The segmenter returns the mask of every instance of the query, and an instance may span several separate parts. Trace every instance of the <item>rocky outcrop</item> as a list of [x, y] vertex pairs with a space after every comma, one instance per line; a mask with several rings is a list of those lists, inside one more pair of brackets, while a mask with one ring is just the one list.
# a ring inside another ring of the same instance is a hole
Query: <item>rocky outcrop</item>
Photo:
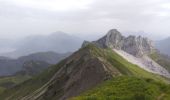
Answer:
[[130, 36], [126, 38], [125, 37], [124, 43], [122, 49], [123, 50], [130, 54], [131, 54], [138, 57], [139, 56], [147, 55], [152, 53], [154, 50], [152, 43], [152, 41], [146, 38], [144, 38], [140, 36], [136, 37], [134, 36]]
[[[96, 41], [93, 41], [92, 43], [102, 48], [110, 48], [115, 49], [122, 50], [137, 57], [141, 57], [141, 56], [149, 54], [154, 50], [152, 43], [152, 41], [146, 38], [144, 38], [140, 36], [136, 37], [137, 36], [127, 36], [129, 37], [122, 36], [122, 34], [118, 31], [115, 29], [110, 30], [104, 37], [103, 37]], [[86, 44], [86, 46], [88, 42], [86, 40], [84, 44]]]
[[[146, 38], [139, 36], [138, 37], [130, 35], [131, 36], [126, 37], [121, 35], [121, 33], [115, 29], [112, 29], [103, 37], [96, 41], [91, 42], [91, 43], [96, 45], [101, 48], [110, 48], [116, 52], [120, 55], [125, 59], [130, 62], [136, 65], [137, 65], [143, 69], [149, 72], [150, 72], [161, 75], [165, 77], [170, 77], [170, 73], [166, 70], [168, 65], [163, 64], [164, 66], [163, 67], [158, 64], [149, 57], [150, 55], [156, 51], [156, 50], [153, 46], [152, 41], [147, 38]], [[83, 46], [87, 45], [89, 42], [85, 41]]]

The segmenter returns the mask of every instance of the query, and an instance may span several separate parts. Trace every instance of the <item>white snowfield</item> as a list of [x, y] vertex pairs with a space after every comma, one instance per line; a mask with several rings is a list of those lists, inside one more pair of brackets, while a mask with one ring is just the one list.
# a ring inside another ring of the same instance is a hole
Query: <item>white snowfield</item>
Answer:
[[165, 77], [170, 78], [170, 73], [164, 68], [158, 64], [150, 58], [148, 56], [144, 56], [140, 58], [138, 58], [122, 50], [113, 49], [113, 50], [129, 62], [133, 64], [137, 65], [143, 69], [149, 72], [161, 75]]

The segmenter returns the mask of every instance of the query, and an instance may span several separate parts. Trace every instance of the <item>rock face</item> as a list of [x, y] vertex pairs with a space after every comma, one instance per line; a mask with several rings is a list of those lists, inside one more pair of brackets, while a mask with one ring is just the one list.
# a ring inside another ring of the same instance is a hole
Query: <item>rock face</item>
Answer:
[[[141, 37], [142, 36], [135, 37], [137, 36], [127, 36], [129, 37], [122, 36], [120, 32], [115, 29], [110, 30], [104, 37], [103, 37], [96, 41], [93, 41], [92, 43], [102, 48], [109, 48], [107, 47], [114, 49], [122, 50], [137, 57], [140, 57], [144, 55], [150, 54], [154, 49], [152, 43], [153, 42], [149, 40], [149, 39]], [[86, 44], [86, 46], [88, 42], [86, 41], [83, 46]]]
[[154, 49], [152, 43], [149, 39], [141, 37], [142, 36], [137, 37], [133, 36], [128, 36], [130, 37], [125, 38], [124, 43], [122, 49], [122, 50], [126, 51], [126, 52], [131, 54], [135, 56], [141, 56], [149, 54], [152, 52], [153, 52]]
[[110, 30], [103, 38], [102, 38], [98, 40], [93, 42], [94, 43], [103, 48], [107, 48], [108, 47], [112, 48], [121, 49], [122, 48], [125, 37], [122, 36], [120, 32], [119, 32], [115, 29]]

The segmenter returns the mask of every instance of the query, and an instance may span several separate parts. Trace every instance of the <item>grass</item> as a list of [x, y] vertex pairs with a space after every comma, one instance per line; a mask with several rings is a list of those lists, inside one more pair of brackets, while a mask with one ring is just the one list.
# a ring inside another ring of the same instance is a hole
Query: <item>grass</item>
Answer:
[[1, 93], [5, 92], [3, 91], [7, 89], [3, 87], [0, 87], [0, 93]]
[[[30, 79], [26, 81], [21, 84], [19, 84], [13, 88], [9, 89], [8, 89], [1, 94], [0, 95], [0, 100], [2, 100], [10, 95], [10, 98], [9, 99], [13, 100], [17, 100], [21, 97], [19, 96], [25, 96], [32, 93], [41, 87], [51, 79], [51, 78], [55, 73], [62, 65], [64, 61], [62, 61], [57, 65], [52, 66], [38, 75], [33, 77]], [[15, 98], [17, 99], [14, 99]]]
[[16, 76], [9, 76], [1, 78], [0, 79], [0, 84], [6, 83], [7, 82], [11, 82], [15, 84], [21, 83], [22, 82], [28, 79], [29, 78], [31, 77], [29, 76], [23, 76], [20, 75]]
[[15, 76], [11, 76], [1, 77], [0, 80], [0, 93], [1, 93], [7, 89], [8, 88], [10, 88], [25, 81], [29, 79], [31, 77], [27, 76], [24, 76], [19, 75]]
[[107, 81], [91, 90], [87, 91], [81, 95], [77, 97], [75, 97], [69, 100], [170, 100], [170, 86], [168, 85], [157, 82], [151, 79], [147, 79], [134, 77], [132, 76], [133, 77], [121, 76], [123, 77], [118, 77], [114, 78], [111, 80]]

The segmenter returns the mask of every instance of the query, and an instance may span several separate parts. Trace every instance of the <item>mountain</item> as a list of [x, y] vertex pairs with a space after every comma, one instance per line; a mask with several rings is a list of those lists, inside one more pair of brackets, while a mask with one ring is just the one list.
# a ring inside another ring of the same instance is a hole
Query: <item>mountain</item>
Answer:
[[112, 29], [103, 37], [96, 41], [91, 42], [85, 41], [82, 46], [86, 46], [89, 43], [91, 43], [101, 48], [110, 48], [114, 51], [120, 55], [125, 59], [130, 62], [137, 65], [142, 68], [150, 72], [162, 75], [166, 77], [170, 77], [170, 73], [168, 71], [165, 67], [166, 66], [160, 66], [157, 62], [152, 59], [151, 59], [150, 55], [157, 51], [153, 45], [152, 41], [147, 38], [144, 38], [140, 36], [136, 37], [137, 36], [131, 36], [131, 35], [127, 37], [123, 36], [122, 35], [120, 32], [115, 29]]
[[13, 45], [14, 51], [2, 54], [0, 55], [5, 56], [15, 58], [22, 56], [23, 56], [38, 52], [46, 52], [51, 51], [59, 53], [64, 53], [76, 51], [79, 47], [80, 48], [83, 41], [83, 40], [75, 36], [67, 34], [63, 32], [54, 32], [54, 33], [47, 35], [35, 35], [31, 36], [21, 39], [20, 39]]
[[115, 52], [113, 50], [109, 49], [102, 49], [97, 47], [93, 45], [87, 45], [87, 46], [81, 49], [73, 54], [69, 57], [59, 63], [58, 64], [48, 68], [47, 70], [35, 77], [30, 80], [23, 83], [13, 88], [8, 91], [6, 91], [0, 95], [1, 99], [5, 100], [5, 98], [9, 100], [13, 100], [14, 98], [19, 99], [30, 100], [64, 100], [68, 98], [76, 96], [83, 92], [96, 86], [96, 85], [111, 79], [114, 78], [121, 76], [127, 76], [143, 78], [149, 78], [155, 80], [155, 81], [168, 82], [166, 79], [156, 74], [151, 73], [144, 70], [136, 65], [130, 63]]
[[[96, 41], [93, 41], [92, 43], [100, 47], [105, 48], [109, 48], [122, 50], [126, 52], [135, 56], [143, 56], [143, 55], [151, 53], [154, 49], [153, 48], [152, 41], [149, 40], [149, 39], [141, 37], [140, 35], [139, 37], [133, 36], [131, 35], [127, 37], [123, 36], [122, 35], [120, 32], [115, 29], [110, 30], [104, 37], [103, 37]], [[87, 44], [87, 42], [84, 43]]]
[[156, 40], [155, 46], [156, 46], [158, 50], [160, 50], [161, 53], [166, 54], [170, 56], [170, 43], [169, 45], [170, 41], [170, 37], [163, 40], [157, 41]]
[[28, 61], [43, 61], [50, 64], [55, 64], [66, 57], [70, 55], [70, 53], [60, 54], [53, 52], [38, 52], [40, 53], [36, 53], [25, 56], [19, 57], [18, 59], [14, 59], [3, 57], [1, 57], [0, 62], [0, 76], [12, 75], [13, 74], [21, 70], [24, 63]]
[[25, 56], [19, 57], [18, 60], [22, 62], [34, 60], [32, 61], [44, 61], [50, 64], [55, 64], [59, 61], [69, 56], [70, 54], [71, 56], [71, 52], [65, 53], [63, 53], [59, 54], [61, 53], [57, 53], [50, 51], [52, 52], [39, 52], [35, 53]]
[[14, 75], [25, 75], [32, 76], [36, 75], [40, 73], [49, 67], [51, 64], [48, 63], [43, 61], [35, 61], [31, 60], [33, 61], [28, 61], [24, 62], [22, 67], [21, 71], [16, 72]]
[[[70, 56], [63, 60], [57, 64], [50, 67], [38, 75], [33, 77], [25, 82], [5, 91], [0, 95], [0, 99], [5, 100], [66, 100], [70, 99], [77, 100], [104, 100], [102, 99], [119, 100], [143, 100], [143, 96], [144, 97], [149, 100], [162, 99], [168, 100], [170, 96], [169, 93], [169, 81], [170, 75], [168, 71], [163, 67], [158, 64], [150, 58], [149, 54], [152, 54], [154, 49], [150, 43], [150, 41], [144, 38], [140, 37], [127, 38], [121, 35], [118, 31], [114, 29], [109, 31], [104, 37], [96, 41], [90, 42], [85, 42], [81, 48]], [[134, 52], [130, 51], [134, 49]], [[79, 95], [81, 97], [75, 97]], [[82, 94], [85, 93], [85, 95]]]

